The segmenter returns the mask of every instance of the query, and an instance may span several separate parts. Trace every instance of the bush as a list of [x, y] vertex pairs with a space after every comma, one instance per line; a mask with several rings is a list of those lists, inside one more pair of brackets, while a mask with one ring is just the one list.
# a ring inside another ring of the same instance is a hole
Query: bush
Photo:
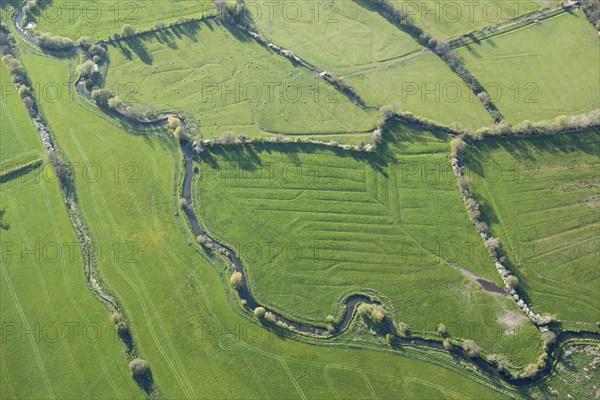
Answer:
[[266, 311], [264, 307], [260, 307], [260, 306], [256, 308], [255, 307], [254, 313], [257, 317], [261, 318], [265, 315]]
[[141, 377], [147, 373], [149, 369], [149, 368], [146, 361], [140, 358], [134, 358], [129, 364], [129, 366], [132, 376], [137, 378]]
[[233, 287], [237, 289], [241, 288], [243, 281], [243, 276], [241, 272], [237, 271], [233, 273], [230, 278], [230, 282]]

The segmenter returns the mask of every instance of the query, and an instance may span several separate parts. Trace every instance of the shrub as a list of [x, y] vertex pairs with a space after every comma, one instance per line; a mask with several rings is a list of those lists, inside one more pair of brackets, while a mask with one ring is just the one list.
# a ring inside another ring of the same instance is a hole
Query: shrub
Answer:
[[261, 318], [265, 315], [266, 311], [264, 307], [260, 307], [260, 306], [256, 308], [255, 307], [254, 313], [257, 317]]
[[237, 271], [233, 273], [230, 278], [230, 282], [233, 287], [237, 289], [241, 288], [243, 281], [243, 276], [241, 272]]
[[165, 28], [165, 24], [163, 22], [159, 21], [156, 21], [154, 25], [154, 29], [157, 30], [163, 29]]
[[136, 377], [140, 377], [146, 374], [149, 368], [146, 361], [140, 358], [134, 358], [129, 364], [129, 366], [132, 376]]
[[445, 339], [443, 342], [443, 347], [447, 350], [451, 350], [453, 346], [451, 340], [449, 339]]
[[184, 198], [180, 198], [179, 201], [179, 206], [182, 208], [188, 205], [188, 203], [186, 199]]

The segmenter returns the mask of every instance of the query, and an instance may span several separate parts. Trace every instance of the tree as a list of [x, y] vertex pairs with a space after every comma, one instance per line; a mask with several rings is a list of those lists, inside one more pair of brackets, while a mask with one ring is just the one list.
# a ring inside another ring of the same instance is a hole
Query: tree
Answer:
[[113, 92], [109, 89], [103, 88], [101, 89], [93, 90], [91, 94], [92, 98], [98, 105], [103, 107], [107, 107], [108, 105], [109, 100], [114, 97]]
[[516, 288], [519, 283], [519, 282], [518, 278], [513, 275], [509, 275], [506, 279], [506, 284], [512, 288]]
[[443, 342], [443, 347], [447, 350], [451, 350], [453, 346], [451, 340], [449, 339], [445, 339]]
[[178, 117], [171, 115], [167, 117], [167, 119], [169, 126], [173, 128], [176, 128], [182, 125], [181, 121]]
[[274, 322], [276, 321], [276, 317], [275, 316], [272, 312], [268, 311], [266, 311], [264, 315], [265, 320], [272, 322]]
[[111, 98], [110, 98], [108, 102], [108, 107], [112, 109], [114, 109], [121, 108], [123, 105], [123, 103], [120, 97], [116, 96]]
[[84, 63], [77, 66], [76, 70], [79, 75], [84, 78], [89, 77], [95, 70], [96, 66], [94, 62], [90, 60], [88, 60], [84, 62]]
[[26, 108], [32, 110], [35, 105], [35, 103], [31, 97], [28, 96], [22, 99], [23, 103], [24, 104]]
[[145, 375], [149, 368], [146, 361], [140, 358], [135, 358], [129, 363], [129, 367], [132, 375], [133, 376], [137, 378], [142, 376]]
[[119, 312], [113, 312], [111, 315], [111, 319], [114, 324], [116, 324], [122, 321], [123, 317], [122, 316]]
[[261, 318], [265, 315], [266, 311], [264, 307], [260, 307], [260, 306], [255, 308], [254, 313], [257, 317]]
[[370, 318], [373, 323], [377, 325], [381, 324], [382, 322], [385, 318], [387, 314], [385, 310], [382, 305], [378, 304], [373, 307], [371, 311]]
[[128, 24], [125, 24], [122, 29], [124, 38], [125, 37], [129, 37], [134, 36], [137, 32], [135, 28]]
[[405, 337], [409, 335], [410, 328], [409, 325], [403, 322], [399, 322], [398, 325], [398, 334], [399, 332], [400, 336]]
[[243, 276], [241, 272], [237, 271], [233, 273], [230, 278], [230, 282], [234, 288], [238, 289], [241, 288], [243, 281]]
[[465, 340], [463, 343], [463, 348], [467, 353], [470, 357], [474, 357], [478, 356], [481, 349], [476, 344], [473, 340]]
[[442, 335], [440, 336], [445, 336], [446, 334], [447, 333], [445, 324], [441, 323], [439, 325], [438, 323], [437, 330], [438, 334]]

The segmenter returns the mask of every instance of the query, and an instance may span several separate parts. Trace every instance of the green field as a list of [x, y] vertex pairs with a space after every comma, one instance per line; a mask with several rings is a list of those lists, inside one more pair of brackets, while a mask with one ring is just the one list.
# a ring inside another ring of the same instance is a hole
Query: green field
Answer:
[[38, 25], [34, 28], [41, 32], [47, 32], [76, 39], [82, 36], [87, 36], [95, 40], [106, 39], [112, 34], [121, 33], [122, 27], [126, 24], [133, 26], [139, 31], [151, 29], [156, 22], [171, 23], [177, 20], [179, 16], [200, 17], [211, 11], [210, 0], [164, 0], [134, 1], [96, 0], [92, 2], [80, 2], [65, 0], [51, 0], [49, 1], [38, 1], [42, 6], [33, 11], [29, 20]]
[[580, 114], [599, 108], [600, 76], [600, 51], [597, 34], [581, 11], [570, 11], [514, 31], [503, 34], [457, 50], [468, 68], [486, 88], [497, 107], [501, 110], [508, 121], [514, 124], [527, 120], [534, 121], [552, 119], [559, 115]]
[[452, 125], [455, 121], [460, 127], [476, 129], [489, 125], [494, 122], [479, 100], [468, 87], [440, 58], [433, 54], [422, 54], [414, 58], [410, 58], [390, 66], [371, 69], [367, 68], [360, 72], [343, 76], [352, 85], [366, 102], [380, 105], [396, 103], [402, 111], [408, 111], [420, 116], [433, 120], [446, 125]]
[[132, 87], [136, 90], [134, 94], [124, 96], [126, 101], [137, 101], [153, 104], [158, 110], [179, 109], [192, 113], [200, 123], [202, 135], [207, 138], [229, 131], [251, 137], [266, 133], [307, 134], [338, 134], [370, 131], [375, 123], [376, 111], [367, 112], [361, 109], [319, 77], [303, 68], [294, 66], [289, 60], [261, 46], [254, 41], [230, 30], [213, 21], [188, 26], [190, 33], [179, 37], [170, 31], [145, 37], [143, 41], [132, 43], [122, 42], [109, 48], [111, 62], [105, 85], [120, 94]]
[[0, 63], [0, 108], [1, 112], [0, 123], [0, 129], [1, 133], [0, 138], [0, 172], [4, 172], [22, 164], [41, 158], [43, 148], [38, 134], [12, 82], [9, 74], [4, 63]]
[[[171, 127], [161, 121], [135, 123], [101, 107], [76, 91], [77, 68], [88, 55], [81, 51], [45, 53], [16, 30], [9, 17], [19, 1], [2, 2], [1, 52], [14, 52], [28, 73], [42, 121], [46, 121], [59, 156], [69, 163], [73, 185], [67, 185], [78, 205], [75, 211], [66, 206], [60, 186], [39, 135], [4, 66], [0, 64], [0, 172], [36, 160], [41, 166], [0, 182], [0, 399], [136, 399], [510, 399], [597, 398], [600, 348], [590, 332], [578, 336], [571, 331], [600, 331], [600, 246], [600, 128], [528, 138], [465, 134], [465, 149], [445, 127], [387, 119], [374, 151], [283, 140], [283, 136], [347, 143], [374, 142], [373, 129], [380, 124], [378, 106], [392, 105], [402, 111], [468, 132], [491, 125], [493, 119], [459, 76], [367, 0], [292, 2], [244, 1], [254, 31], [316, 67], [294, 62], [218, 18], [210, 0], [150, 0], [146, 2], [37, 0], [32, 29], [73, 38], [105, 39], [129, 24], [142, 31], [191, 17], [212, 16], [106, 43], [109, 59], [100, 58], [101, 86], [110, 89], [124, 102], [155, 115], [164, 112], [178, 113], [193, 136], [208, 140], [192, 163], [192, 207], [209, 237], [233, 249], [242, 261], [252, 296], [267, 309], [299, 324], [330, 329], [331, 336], [312, 335], [277, 326], [251, 312], [234, 287], [233, 264], [205, 238], [195, 236], [185, 215], [183, 153]], [[480, 81], [508, 122], [537, 121], [600, 108], [600, 52], [597, 35], [581, 11], [573, 8], [525, 27], [486, 32], [486, 38], [456, 49], [468, 69]], [[406, 7], [414, 22], [438, 38], [449, 38], [505, 21], [532, 10], [558, 5], [558, 0], [421, 1], [389, 0]], [[548, 377], [541, 366], [553, 336], [536, 327], [508, 294], [496, 292], [505, 285], [493, 262], [499, 259], [518, 279], [517, 292], [534, 313], [556, 315], [551, 331], [574, 336], [551, 353], [556, 362]], [[108, 311], [89, 284], [77, 232], [89, 232], [94, 275], [122, 312], [135, 345], [127, 352]], [[358, 312], [344, 329], [336, 329], [346, 311], [344, 303], [351, 294], [367, 294], [382, 303], [393, 329], [371, 323]], [[325, 69], [346, 81], [368, 107], [361, 107], [315, 72]], [[135, 356], [147, 361], [152, 391], [145, 389], [128, 364]], [[486, 361], [519, 381], [505, 383], [479, 362]], [[490, 253], [492, 246], [479, 219], [489, 225], [489, 234], [500, 239], [502, 254]], [[468, 362], [469, 339], [475, 342], [479, 355]], [[75, 228], [69, 216], [80, 214], [86, 229]], [[272, 139], [230, 142], [231, 135]], [[481, 218], [474, 209], [466, 185], [480, 206]], [[523, 378], [541, 371], [530, 386]], [[469, 184], [457, 179], [463, 169]], [[461, 159], [453, 172], [454, 153]]]
[[[416, 389], [411, 382], [421, 382], [429, 388], [442, 388], [441, 393], [455, 397], [503, 398], [501, 394], [482, 384], [482, 376], [474, 371], [464, 369], [442, 353], [406, 348], [399, 355], [380, 347], [368, 346], [361, 350], [332, 346], [316, 346], [278, 337], [252, 319], [240, 317], [240, 309], [227, 295], [218, 264], [214, 266], [186, 244], [174, 213], [177, 208], [173, 190], [178, 151], [173, 145], [153, 135], [165, 135], [164, 131], [128, 133], [107, 121], [92, 105], [73, 103], [65, 99], [57, 103], [41, 101], [57, 139], [72, 162], [98, 164], [104, 172], [116, 166], [135, 165], [132, 174], [120, 175], [119, 180], [107, 172], [97, 179], [86, 179], [76, 170], [76, 189], [84, 215], [98, 244], [128, 246], [130, 252], [119, 258], [109, 253], [99, 258], [100, 274], [121, 300], [134, 326], [138, 347], [151, 366], [155, 381], [167, 398], [197, 397], [264, 398], [330, 398], [347, 393], [349, 388], [378, 398], [407, 396]], [[27, 55], [24, 62], [35, 79], [54, 80], [67, 78], [67, 66], [61, 62], [34, 55]]]
[[282, 47], [291, 51], [324, 70], [332, 71], [339, 74], [358, 68], [378, 65], [382, 62], [390, 61], [420, 50], [418, 43], [407, 34], [390, 23], [376, 11], [368, 6], [366, 2], [344, 1], [331, 2], [322, 0], [313, 2], [284, 0], [276, 3], [264, 1], [246, 3], [252, 12], [256, 26], [265, 38]]
[[484, 205], [484, 214], [494, 235], [500, 238], [512, 269], [521, 281], [523, 289], [536, 312], [556, 314], [566, 327], [596, 329], [600, 299], [598, 265], [598, 237], [600, 230], [598, 189], [600, 168], [599, 145], [600, 132], [596, 130], [577, 134], [567, 134], [545, 138], [525, 139], [490, 140], [479, 143], [469, 151], [467, 163], [474, 179], [473, 189]]
[[[499, 277], [478, 236], [466, 216], [447, 157], [448, 139], [442, 135], [397, 126], [388, 136], [389, 146], [379, 154], [358, 159], [346, 154], [315, 147], [246, 147], [213, 152], [203, 157], [195, 204], [210, 232], [230, 244], [247, 263], [257, 297], [277, 310], [324, 323], [326, 315], [339, 313], [338, 304], [342, 296], [368, 288], [389, 297], [396, 308], [395, 317], [421, 331], [434, 331], [438, 323], [444, 322], [453, 336], [466, 338], [470, 333], [485, 351], [506, 353], [519, 365], [534, 357], [538, 345], [536, 331], [528, 322], [521, 328], [518, 341], [514, 336], [504, 334], [507, 327], [496, 321], [502, 313], [517, 309], [511, 299], [486, 293], [462, 276], [451, 264], [457, 264], [477, 275], [499, 283]], [[467, 334], [472, 323], [478, 326]]]
[[541, 10], [547, 7], [557, 5], [558, 0], [499, 0], [477, 1], [460, 0], [456, 1], [430, 0], [419, 1], [401, 0], [391, 0], [411, 17], [415, 23], [438, 38], [448, 38], [472, 32], [486, 27], [503, 23], [522, 15]]

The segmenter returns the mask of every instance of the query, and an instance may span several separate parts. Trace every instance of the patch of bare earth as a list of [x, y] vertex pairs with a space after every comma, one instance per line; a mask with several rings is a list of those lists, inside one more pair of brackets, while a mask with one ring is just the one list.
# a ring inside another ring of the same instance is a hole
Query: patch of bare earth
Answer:
[[522, 326], [527, 320], [527, 318], [524, 314], [516, 312], [511, 311], [507, 311], [497, 318], [497, 322], [503, 324], [507, 327], [505, 334], [510, 335], [514, 334], [518, 328]]

